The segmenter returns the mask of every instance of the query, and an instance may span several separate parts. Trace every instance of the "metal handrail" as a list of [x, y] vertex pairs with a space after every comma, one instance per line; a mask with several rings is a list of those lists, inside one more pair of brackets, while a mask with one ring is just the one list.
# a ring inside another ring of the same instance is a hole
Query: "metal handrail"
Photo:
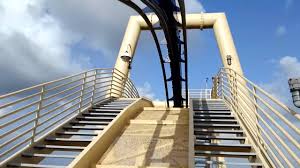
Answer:
[[100, 102], [120, 97], [133, 98], [138, 98], [139, 94], [132, 81], [119, 70], [110, 68], [105, 68], [101, 69], [94, 69], [83, 72], [77, 74], [27, 88], [0, 96], [0, 130], [0, 167], [19, 154], [30, 147], [34, 144], [48, 135], [54, 130], [91, 106]]
[[182, 90], [183, 94], [189, 93], [188, 94], [188, 99], [192, 98], [203, 99], [211, 99], [212, 89], [188, 89], [188, 91], [187, 93], [185, 89]]
[[295, 165], [300, 166], [300, 132], [299, 125], [295, 124], [300, 122], [300, 115], [282, 103], [270, 94], [269, 94], [261, 88], [240, 74], [229, 68], [222, 68], [216, 76], [217, 81], [217, 97], [225, 100], [237, 117], [245, 127], [247, 132], [249, 133], [249, 137], [253, 143], [255, 149], [259, 150], [265, 162], [269, 164], [272, 167], [295, 167]]

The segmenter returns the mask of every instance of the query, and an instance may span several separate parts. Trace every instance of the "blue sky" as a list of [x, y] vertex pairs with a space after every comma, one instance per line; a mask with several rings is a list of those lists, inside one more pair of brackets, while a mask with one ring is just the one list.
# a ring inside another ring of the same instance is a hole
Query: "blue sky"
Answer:
[[[298, 46], [300, 42], [300, 13], [299, 9], [300, 5], [299, 1], [291, 1], [279, 0], [273, 1], [269, 0], [261, 1], [222, 1], [213, 0], [209, 1], [200, 1], [207, 12], [225, 12], [227, 16], [245, 74], [248, 78], [258, 84], [265, 86], [266, 89], [275, 90], [268, 85], [282, 85], [282, 88], [287, 89], [287, 85], [287, 81], [278, 80], [282, 74], [283, 68], [280, 62], [284, 57], [289, 56], [299, 60], [300, 55], [300, 51]], [[200, 31], [194, 30], [189, 32], [189, 39], [190, 45], [189, 50], [190, 88], [201, 88], [205, 87], [205, 78], [210, 77], [216, 73], [221, 64], [219, 57], [219, 52], [215, 40], [213, 32], [210, 30]], [[159, 98], [163, 96], [163, 92], [157, 91], [162, 89], [162, 82], [156, 75], [161, 73], [159, 67], [158, 60], [149, 59], [153, 57], [145, 52], [139, 47], [133, 68], [135, 74], [131, 75], [139, 86], [142, 81], [148, 81]], [[147, 71], [147, 76], [141, 75], [151, 66], [157, 67], [151, 72]], [[290, 70], [292, 74], [299, 75], [300, 67]], [[289, 93], [287, 90], [281, 92]]]
[[[85, 2], [78, 0], [55, 0], [51, 1], [41, 0], [13, 0], [0, 2], [0, 18], [2, 22], [0, 29], [0, 78], [10, 78], [1, 82], [1, 93], [5, 93], [88, 69], [98, 67], [113, 67], [123, 36], [129, 16], [135, 14], [131, 9], [116, 1], [92, 0]], [[189, 12], [225, 12], [227, 16], [244, 71], [248, 78], [284, 100], [290, 97], [287, 84], [287, 77], [300, 76], [300, 53], [298, 45], [300, 41], [300, 20], [299, 1], [293, 0], [236, 1], [232, 0], [221, 1], [217, 0], [191, 0], [186, 2]], [[213, 32], [209, 30], [202, 31], [198, 30], [188, 31], [189, 57], [189, 77], [190, 88], [205, 88], [205, 78], [211, 78], [221, 66], [219, 55]], [[152, 38], [148, 32], [143, 32], [140, 39], [134, 60], [131, 77], [136, 85], [144, 95], [157, 99], [164, 99], [163, 83], [159, 61]]]

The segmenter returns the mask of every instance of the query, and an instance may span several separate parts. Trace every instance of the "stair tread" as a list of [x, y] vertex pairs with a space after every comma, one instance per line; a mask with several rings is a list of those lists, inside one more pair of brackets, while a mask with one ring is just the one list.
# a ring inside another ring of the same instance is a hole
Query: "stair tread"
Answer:
[[96, 136], [99, 134], [97, 133], [82, 132], [76, 132], [68, 131], [64, 131], [62, 132], [56, 132], [56, 134], [69, 135], [83, 135], [92, 136]]
[[78, 119], [93, 120], [112, 120], [115, 118], [113, 117], [98, 117], [84, 116], [75, 117]]
[[94, 127], [90, 126], [65, 126], [62, 128], [71, 129], [93, 129], [100, 130], [105, 128], [107, 126], [92, 126]]
[[232, 144], [218, 143], [208, 143], [196, 142], [195, 145], [210, 146], [219, 146], [234, 147], [247, 147], [251, 148], [251, 145], [249, 144]]
[[229, 165], [244, 166], [262, 166], [262, 164], [260, 163], [251, 162], [247, 163], [243, 162], [229, 162], [225, 161], [227, 162], [217, 161], [206, 161], [200, 160], [202, 161], [196, 161], [196, 163], [201, 164], [216, 164]]
[[91, 112], [87, 113], [83, 113], [84, 116], [88, 115], [89, 116], [113, 116], [114, 117], [118, 115], [120, 113], [100, 113]]
[[45, 148], [60, 149], [69, 149], [78, 150], [82, 150], [86, 147], [76, 146], [70, 146], [56, 145], [36, 145], [33, 147], [38, 148]]
[[229, 155], [237, 157], [240, 156], [240, 157], [245, 156], [256, 156], [256, 153], [250, 152], [232, 152], [216, 151], [197, 151], [199, 150], [195, 151], [196, 156], [197, 155], [201, 154], [199, 155], [203, 154], [212, 155], [222, 155], [231, 156]]
[[233, 119], [194, 119], [194, 121], [209, 122], [237, 122], [237, 120]]
[[46, 157], [61, 158], [74, 158], [77, 156], [75, 155], [66, 155], [50, 154], [45, 154], [33, 153], [25, 152], [21, 154], [23, 155], [21, 156], [28, 157]]
[[67, 166], [52, 165], [35, 164], [27, 163], [10, 163], [7, 165], [11, 166], [24, 167], [42, 168], [64, 168]]
[[44, 140], [51, 141], [69, 141], [73, 142], [71, 141], [82, 142], [90, 142], [93, 140], [91, 139], [87, 139], [73, 138], [62, 138], [52, 137], [48, 137]]
[[103, 112], [101, 111], [108, 112], [119, 112], [123, 109], [118, 110], [120, 109], [110, 109], [112, 108], [108, 109], [101, 109], [101, 106], [100, 108], [94, 109], [89, 109], [89, 111], [99, 111]]
[[200, 135], [196, 135], [196, 139], [212, 139], [227, 140], [245, 140], [246, 137], [231, 137], [217, 136], [212, 136]]
[[106, 124], [107, 125], [111, 122], [105, 121], [73, 121], [69, 123], [76, 124], [97, 124], [101, 125]]
[[195, 129], [193, 130], [197, 132], [210, 133], [244, 133], [244, 131], [242, 130], [219, 130], [221, 129], [217, 130], [216, 129], [214, 130], [200, 129]]
[[230, 118], [234, 118], [234, 116], [230, 115], [218, 115], [204, 114], [194, 114], [194, 118], [197, 117], [221, 117]]
[[96, 109], [103, 110], [120, 110], [124, 109], [124, 107], [116, 106], [101, 106], [99, 107], [93, 107], [90, 109], [88, 110], [98, 110]]
[[210, 123], [194, 123], [194, 126], [204, 126], [219, 127], [240, 127], [240, 125], [236, 124], [216, 124], [212, 123], [214, 124]]

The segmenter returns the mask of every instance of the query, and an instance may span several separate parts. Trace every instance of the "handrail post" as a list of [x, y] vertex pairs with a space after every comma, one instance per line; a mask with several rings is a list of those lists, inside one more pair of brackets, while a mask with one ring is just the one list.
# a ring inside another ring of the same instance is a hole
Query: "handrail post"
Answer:
[[87, 72], [86, 72], [82, 75], [85, 75], [83, 77], [83, 81], [81, 82], [83, 82], [81, 86], [80, 99], [78, 112], [80, 113], [82, 109], [81, 110], [82, 107], [82, 105], [83, 101], [82, 103], [83, 97], [83, 96], [86, 80]]
[[111, 99], [112, 97], [112, 93], [113, 83], [115, 70], [114, 68], [112, 71], [112, 76], [110, 86], [109, 95]]
[[239, 106], [239, 94], [238, 96], [239, 93], [238, 92], [237, 75], [235, 71], [234, 72], [233, 80], [234, 84], [235, 92], [234, 91], [236, 102], [236, 109], [238, 112]]
[[257, 94], [257, 90], [255, 86], [252, 87], [253, 91], [253, 98], [255, 103], [254, 106], [255, 120], [256, 124], [255, 122], [256, 127], [257, 131], [256, 129], [257, 135], [256, 135], [257, 137], [259, 142], [263, 145], [264, 145], [262, 139], [261, 140], [262, 136], [261, 138], [262, 133], [261, 135], [261, 129], [260, 131], [258, 120], [259, 122], [258, 115], [258, 109], [256, 105], [257, 103], [258, 105], [257, 100], [257, 99], [255, 95]]
[[36, 131], [38, 126], [38, 122], [40, 117], [40, 113], [42, 106], [42, 102], [44, 97], [45, 85], [43, 85], [42, 87], [41, 85], [41, 90], [39, 103], [38, 104], [35, 118], [34, 123], [32, 137], [30, 144], [33, 144], [35, 139]]
[[96, 81], [97, 77], [96, 79], [97, 74], [97, 70], [95, 70], [94, 74], [94, 78], [93, 87], [91, 88], [93, 88], [91, 100], [91, 107], [93, 104], [95, 93]]

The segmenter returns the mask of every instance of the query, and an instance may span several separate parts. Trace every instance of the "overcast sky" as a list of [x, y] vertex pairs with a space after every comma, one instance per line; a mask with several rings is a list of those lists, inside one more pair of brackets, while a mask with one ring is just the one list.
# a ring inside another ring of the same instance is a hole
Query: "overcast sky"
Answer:
[[[136, 13], [116, 0], [15, 0], [0, 0], [0, 80], [0, 94], [5, 93], [68, 75], [77, 72], [97, 67], [113, 67], [123, 36], [129, 16]], [[300, 51], [299, 47], [300, 41], [300, 2], [295, 0], [286, 0], [240, 1], [228, 0], [224, 1], [216, 0], [188, 0], [187, 5], [188, 13], [211, 12], [225, 12], [228, 19], [245, 74], [248, 78], [271, 92], [282, 100], [287, 102], [290, 97], [287, 82], [288, 77], [300, 77]], [[212, 31], [193, 30], [188, 32], [190, 88], [205, 88], [205, 78], [213, 76], [221, 65], [218, 48]], [[142, 94], [157, 99], [164, 99], [163, 82], [158, 57], [151, 37], [148, 32], [143, 32], [140, 39], [134, 60], [131, 76]]]

